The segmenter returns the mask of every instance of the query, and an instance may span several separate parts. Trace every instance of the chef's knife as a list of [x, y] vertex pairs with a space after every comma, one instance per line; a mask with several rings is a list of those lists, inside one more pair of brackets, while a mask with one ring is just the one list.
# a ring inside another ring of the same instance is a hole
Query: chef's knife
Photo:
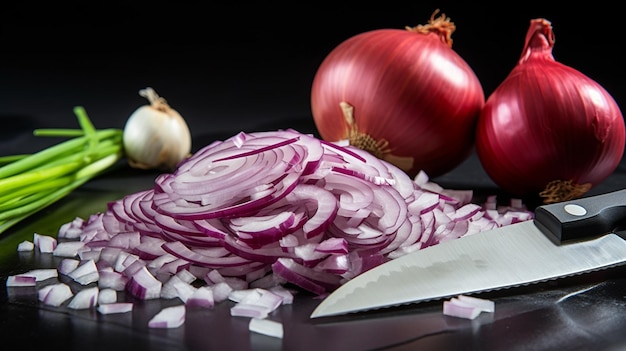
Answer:
[[392, 260], [354, 277], [325, 298], [312, 313], [311, 318], [337, 315], [439, 299], [464, 294], [471, 294], [531, 284], [616, 266], [626, 263], [626, 241], [616, 233], [626, 222], [626, 189], [619, 191], [537, 207], [534, 212], [534, 219], [467, 236], [438, 244]]

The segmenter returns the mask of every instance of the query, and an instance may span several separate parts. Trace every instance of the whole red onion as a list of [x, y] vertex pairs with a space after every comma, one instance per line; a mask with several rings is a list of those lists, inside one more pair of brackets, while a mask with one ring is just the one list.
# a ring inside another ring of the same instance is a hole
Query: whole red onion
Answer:
[[507, 77], [488, 98], [479, 118], [476, 140], [476, 150], [484, 169], [498, 186], [515, 195], [540, 195], [546, 203], [561, 201], [579, 197], [606, 178], [616, 169], [623, 155], [625, 144], [625, 128], [623, 116], [615, 100], [601, 85], [575, 69], [555, 61], [552, 52], [555, 40], [551, 23], [544, 19], [535, 19], [530, 22], [523, 51], [520, 60]]
[[312, 114], [321, 137], [328, 141], [349, 140], [350, 144], [365, 150], [401, 168], [412, 177], [422, 170], [434, 177], [451, 170], [465, 160], [473, 148], [476, 122], [485, 99], [482, 87], [477, 77], [466, 61], [451, 49], [451, 34], [456, 29], [453, 23], [443, 15], [435, 19], [435, 11], [428, 24], [406, 29], [380, 29], [359, 34], [348, 39], [332, 50], [319, 67], [314, 78], [311, 95]]

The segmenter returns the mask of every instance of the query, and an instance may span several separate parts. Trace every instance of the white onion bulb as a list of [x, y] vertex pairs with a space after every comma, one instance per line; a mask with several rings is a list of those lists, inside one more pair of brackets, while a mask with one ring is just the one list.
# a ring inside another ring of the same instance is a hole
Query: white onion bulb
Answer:
[[151, 104], [141, 106], [135, 110], [127, 120], [123, 134], [123, 143], [126, 156], [131, 167], [143, 169], [153, 169], [170, 170], [175, 168], [178, 163], [190, 155], [191, 149], [191, 136], [190, 131], [185, 121], [177, 111], [169, 106], [165, 99], [159, 96], [153, 89], [148, 87], [139, 91], [140, 95], [148, 99]]

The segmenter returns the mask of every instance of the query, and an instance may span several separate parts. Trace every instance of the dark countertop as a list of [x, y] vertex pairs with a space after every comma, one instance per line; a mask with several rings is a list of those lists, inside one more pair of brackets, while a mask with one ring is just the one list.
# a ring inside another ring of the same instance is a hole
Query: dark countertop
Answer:
[[[28, 288], [0, 288], [0, 335], [5, 343], [15, 342], [29, 349], [44, 347], [94, 348], [100, 350], [136, 348], [167, 350], [376, 350], [411, 350], [415, 349], [458, 350], [549, 350], [557, 348], [565, 350], [619, 350], [626, 347], [626, 337], [623, 332], [626, 322], [626, 271], [623, 267], [522, 287], [486, 293], [479, 296], [496, 301], [496, 313], [482, 313], [475, 321], [443, 316], [441, 301], [428, 302], [350, 315], [312, 320], [308, 317], [320, 300], [304, 292], [298, 292], [292, 305], [280, 307], [269, 318], [283, 322], [285, 336], [279, 339], [248, 332], [248, 318], [229, 316], [230, 302], [217, 304], [213, 310], [189, 310], [183, 327], [166, 330], [147, 329], [147, 319], [172, 301], [164, 300], [136, 302], [132, 315], [101, 315], [92, 310], [72, 311], [62, 307], [43, 306], [37, 302], [36, 290]], [[134, 170], [122, 164], [77, 190], [66, 198], [12, 229], [0, 239], [0, 245], [15, 245], [23, 239], [31, 240], [34, 232], [55, 233], [59, 226], [78, 216], [85, 217], [105, 208], [106, 202], [118, 199], [125, 194], [149, 188], [157, 173]], [[58, 260], [42, 254], [20, 254], [16, 252], [0, 257], [0, 281], [4, 287], [7, 276], [31, 269], [56, 267]], [[626, 173], [619, 171], [597, 191], [609, 190], [626, 181]], [[466, 172], [452, 173], [441, 178], [441, 184], [451, 188]], [[477, 160], [472, 156], [461, 168], [475, 168]], [[480, 191], [495, 193], [498, 189], [486, 187]]]
[[[426, 21], [436, 6], [423, 4], [353, 9], [347, 4], [334, 7], [280, 8], [293, 16], [281, 16], [269, 4], [202, 12], [190, 5], [169, 5], [165, 8], [134, 5], [93, 9], [78, 7], [49, 20], [45, 7], [33, 12], [19, 4], [7, 5], [7, 19], [2, 25], [3, 54], [0, 58], [0, 155], [37, 151], [53, 141], [31, 136], [33, 128], [76, 127], [73, 106], [83, 105], [98, 128], [122, 127], [129, 114], [145, 102], [137, 91], [150, 85], [184, 116], [192, 129], [194, 150], [242, 131], [257, 131], [290, 128], [315, 134], [309, 106], [309, 89], [315, 70], [327, 52], [349, 36], [370, 29], [414, 25]], [[15, 252], [0, 256], [0, 337], [6, 344], [17, 343], [27, 350], [43, 347], [80, 349], [265, 350], [556, 350], [626, 350], [626, 277], [623, 267], [549, 282], [483, 294], [497, 303], [495, 314], [483, 314], [473, 321], [443, 316], [441, 302], [432, 302], [315, 321], [307, 318], [320, 301], [305, 293], [298, 294], [293, 305], [281, 307], [271, 317], [282, 322], [286, 333], [282, 340], [248, 332], [247, 319], [230, 317], [227, 302], [212, 310], [190, 313], [183, 327], [167, 330], [148, 330], [147, 317], [167, 302], [152, 301], [139, 304], [132, 316], [103, 316], [91, 311], [72, 311], [38, 305], [34, 291], [5, 289], [6, 276], [53, 263], [37, 255], [19, 255]], [[437, 5], [457, 23], [454, 47], [475, 69], [489, 93], [517, 62], [529, 19], [542, 16], [553, 21], [558, 44], [554, 55], [605, 85], [621, 106], [626, 104], [624, 71], [614, 42], [624, 31], [614, 20], [600, 25], [601, 30], [589, 30], [589, 22], [605, 15], [588, 13], [589, 9], [562, 9], [537, 3], [511, 13], [498, 6], [482, 9], [467, 5]], [[15, 245], [35, 232], [54, 233], [62, 223], [103, 210], [107, 202], [151, 186], [157, 172], [135, 170], [122, 163], [0, 237], [0, 245]], [[447, 188], [473, 189], [477, 195], [502, 194], [485, 173], [474, 153], [455, 170], [432, 180]], [[588, 195], [622, 189], [626, 183], [626, 160], [622, 162], [613, 174]], [[166, 29], [163, 13], [176, 20]], [[230, 26], [217, 25], [220, 16], [230, 21]], [[597, 8], [609, 11], [612, 6], [598, 4]], [[98, 9], [106, 20], [94, 18]]]

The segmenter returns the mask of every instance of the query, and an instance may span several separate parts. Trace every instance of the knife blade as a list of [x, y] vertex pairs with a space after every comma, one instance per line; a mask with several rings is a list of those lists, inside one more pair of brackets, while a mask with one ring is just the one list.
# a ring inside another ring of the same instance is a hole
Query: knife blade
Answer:
[[472, 294], [537, 283], [626, 264], [626, 241], [615, 232], [626, 223], [626, 189], [612, 192], [553, 204], [538, 206], [534, 212], [534, 219], [493, 229], [438, 244], [403, 256], [377, 266], [351, 279], [323, 299], [310, 316], [314, 318], [345, 314], [446, 298], [462, 294]]

